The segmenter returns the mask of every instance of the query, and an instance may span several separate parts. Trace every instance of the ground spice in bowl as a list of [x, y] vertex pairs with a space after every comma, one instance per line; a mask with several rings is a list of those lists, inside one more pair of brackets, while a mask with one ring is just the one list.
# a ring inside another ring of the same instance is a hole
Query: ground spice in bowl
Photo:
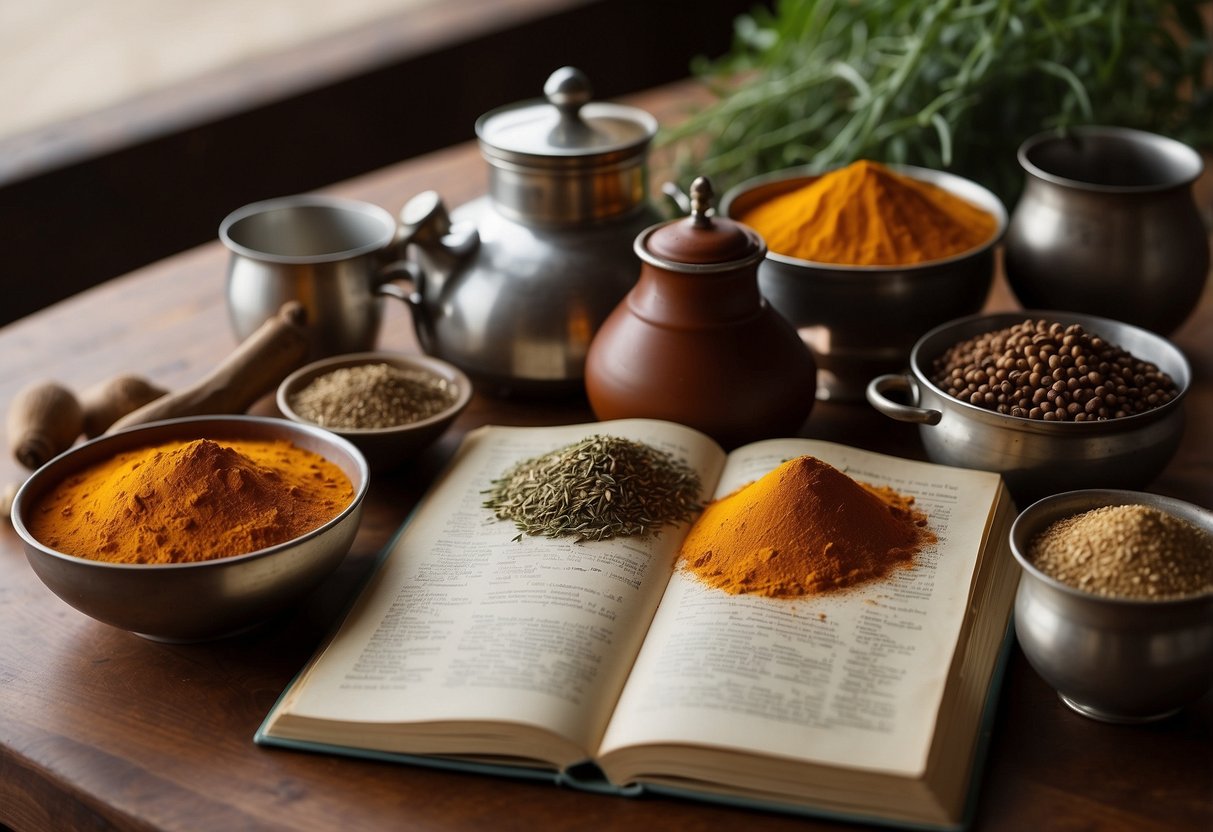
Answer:
[[969, 338], [950, 347], [934, 362], [932, 380], [948, 395], [985, 409], [1021, 418], [1048, 421], [1101, 421], [1129, 416], [1157, 408], [1172, 400], [1179, 393], [1176, 383], [1159, 368], [1075, 324], [1067, 325], [1042, 319], [1027, 319], [1017, 324]]
[[940, 187], [897, 172], [879, 163], [863, 160], [822, 175], [806, 185], [753, 206], [738, 218], [758, 232], [773, 253], [820, 263], [856, 266], [906, 266], [953, 257], [992, 241], [999, 228], [995, 215]]
[[324, 427], [334, 429], [380, 429], [407, 425], [424, 420], [443, 412], [455, 404], [458, 392], [450, 381], [422, 370], [400, 368], [387, 363], [369, 363], [338, 368], [318, 376], [289, 398], [289, 406], [301, 418]]
[[116, 563], [183, 563], [240, 555], [286, 542], [323, 525], [347, 507], [354, 497], [353, 485], [342, 470], [324, 457], [283, 440], [198, 440], [168, 442], [117, 454], [113, 458], [72, 475], [46, 493], [29, 513], [28, 531], [40, 543], [68, 555]]
[[1041, 572], [1070, 586], [1103, 596], [1123, 598], [1163, 600], [1213, 591], [1213, 536], [1183, 519], [1149, 506], [1130, 504], [1105, 506], [1055, 521], [1030, 543], [1028, 558]]
[[913, 507], [913, 499], [888, 488], [861, 483], [815, 457], [803, 456], [788, 461], [761, 478], [708, 505], [682, 544], [679, 557], [685, 568], [709, 585], [734, 594], [756, 594], [773, 597], [800, 597], [842, 589], [884, 577], [894, 569], [911, 565], [916, 554], [935, 539], [924, 514]]

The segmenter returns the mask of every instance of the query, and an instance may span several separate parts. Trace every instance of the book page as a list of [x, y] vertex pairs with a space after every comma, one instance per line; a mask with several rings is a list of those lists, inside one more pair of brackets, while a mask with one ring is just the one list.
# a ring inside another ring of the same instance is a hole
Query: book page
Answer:
[[[704, 435], [667, 423], [630, 420], [552, 428], [483, 428], [469, 435], [449, 467], [420, 505], [335, 637], [286, 696], [277, 711], [295, 718], [373, 723], [445, 723], [497, 721], [542, 727], [574, 742], [586, 756], [603, 728], [673, 568], [675, 551], [686, 525], [664, 527], [657, 536], [576, 543], [573, 539], [520, 535], [513, 522], [498, 520], [483, 504], [492, 482], [517, 464], [598, 433], [630, 438], [663, 450], [698, 470], [705, 501], [724, 462], [724, 453]], [[412, 742], [391, 749], [422, 753], [478, 749], [474, 735], [466, 742], [426, 739], [421, 731]]]
[[796, 600], [737, 595], [710, 588], [681, 568], [674, 574], [603, 742], [602, 755], [630, 746], [657, 743], [708, 745], [836, 766], [848, 766], [915, 776], [923, 772], [941, 698], [968, 599], [975, 564], [1000, 479], [995, 474], [946, 468], [811, 440], [773, 440], [744, 448], [729, 459], [716, 492], [721, 497], [795, 456], [811, 453], [860, 481], [889, 487], [913, 497], [939, 541], [918, 555], [912, 568], [896, 570], [883, 580]]

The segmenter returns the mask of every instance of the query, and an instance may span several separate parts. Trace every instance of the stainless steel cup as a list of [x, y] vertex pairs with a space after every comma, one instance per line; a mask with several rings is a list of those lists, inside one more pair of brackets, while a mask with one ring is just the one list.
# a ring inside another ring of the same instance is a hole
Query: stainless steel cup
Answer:
[[231, 322], [237, 336], [244, 340], [287, 301], [296, 300], [305, 305], [312, 342], [312, 359], [374, 349], [381, 326], [383, 295], [405, 298], [407, 292], [391, 280], [412, 275], [402, 259], [408, 236], [388, 211], [369, 203], [314, 194], [304, 194], [251, 203], [232, 212], [221, 223], [218, 236], [231, 253], [227, 277], [227, 303]]

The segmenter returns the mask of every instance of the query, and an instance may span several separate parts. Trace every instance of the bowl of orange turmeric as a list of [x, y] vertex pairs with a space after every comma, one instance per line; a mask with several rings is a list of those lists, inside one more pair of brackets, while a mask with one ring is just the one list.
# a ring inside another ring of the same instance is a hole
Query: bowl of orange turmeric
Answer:
[[768, 252], [758, 271], [759, 287], [767, 301], [796, 327], [818, 360], [818, 398], [862, 402], [867, 383], [879, 374], [903, 370], [916, 339], [935, 325], [979, 311], [987, 299], [995, 271], [995, 250], [1007, 227], [1007, 211], [997, 196], [977, 183], [944, 171], [863, 160], [823, 172], [805, 166], [754, 177], [728, 190], [720, 205], [724, 214], [755, 229], [767, 242]]
[[329, 576], [347, 554], [359, 524], [370, 473], [365, 458], [351, 443], [327, 431], [274, 418], [247, 416], [208, 416], [167, 420], [104, 435], [52, 459], [28, 477], [14, 499], [11, 518], [35, 574], [61, 599], [93, 619], [156, 640], [191, 643], [233, 635], [260, 625], [299, 602]]

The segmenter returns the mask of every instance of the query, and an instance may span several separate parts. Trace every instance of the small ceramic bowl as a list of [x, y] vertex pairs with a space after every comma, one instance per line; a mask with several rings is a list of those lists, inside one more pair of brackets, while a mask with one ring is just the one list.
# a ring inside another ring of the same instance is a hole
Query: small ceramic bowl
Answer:
[[[1007, 226], [1007, 211], [998, 198], [979, 184], [950, 173], [913, 166], [889, 165], [896, 172], [940, 187], [990, 212], [997, 221], [996, 233], [984, 244], [952, 257], [908, 266], [853, 266], [815, 262], [768, 251], [758, 273], [760, 292], [797, 329], [813, 349], [818, 365], [817, 398], [862, 402], [867, 383], [876, 375], [902, 370], [916, 339], [934, 325], [981, 310], [989, 293], [995, 269], [994, 251]], [[755, 206], [810, 183], [822, 175], [802, 166], [756, 177], [731, 188], [723, 197], [720, 210], [725, 215], [736, 220]]]
[[427, 356], [381, 351], [340, 355], [313, 362], [293, 372], [278, 387], [276, 400], [279, 409], [289, 420], [302, 424], [317, 425], [299, 414], [290, 404], [294, 396], [319, 377], [338, 369], [369, 364], [385, 363], [401, 369], [422, 372], [444, 380], [455, 388], [456, 394], [453, 403], [444, 410], [425, 419], [393, 427], [361, 429], [320, 426], [344, 438], [359, 448], [369, 461], [372, 471], [379, 472], [395, 468], [413, 457], [437, 439], [451, 424], [469, 403], [473, 390], [472, 383], [462, 371], [450, 363]]
[[[1192, 378], [1190, 366], [1180, 350], [1163, 337], [1131, 325], [1094, 316], [1058, 311], [1029, 310], [971, 316], [943, 324], [921, 336], [910, 353], [909, 372], [879, 376], [870, 382], [866, 398], [876, 409], [893, 419], [917, 424], [928, 459], [941, 464], [999, 472], [1020, 506], [1050, 494], [1086, 488], [1141, 489], [1150, 483], [1166, 466], [1177, 449], [1183, 433], [1185, 397]], [[952, 397], [932, 381], [934, 361], [950, 347], [966, 339], [1016, 324], [1028, 318], [1075, 324], [1168, 373], [1180, 392], [1163, 406], [1123, 418], [1082, 422], [1049, 422], [1002, 414]]]
[[[356, 535], [369, 482], [369, 470], [361, 453], [348, 442], [328, 432], [274, 418], [246, 416], [210, 416], [166, 420], [99, 437], [55, 458], [32, 474], [16, 495], [11, 515], [14, 528], [21, 536], [29, 564], [48, 588], [71, 606], [99, 621], [156, 640], [175, 642], [202, 641], [236, 634], [264, 622], [291, 606], [320, 584], [344, 559]], [[355, 496], [349, 506], [325, 524], [293, 540], [246, 554], [188, 563], [148, 564], [117, 564], [64, 554], [37, 541], [27, 527], [27, 519], [41, 497], [69, 476], [126, 451], [163, 442], [199, 439], [287, 440], [336, 464], [351, 480]]]
[[1055, 495], [1032, 504], [1019, 515], [1010, 532], [1012, 553], [1023, 569], [1014, 606], [1017, 639], [1028, 661], [1069, 707], [1088, 717], [1113, 722], [1143, 722], [1163, 718], [1201, 697], [1213, 686], [1213, 592], [1167, 600], [1142, 600], [1104, 597], [1072, 587], [1041, 572], [1029, 560], [1032, 540], [1055, 521], [1104, 506], [1137, 504], [1149, 506], [1183, 519], [1213, 536], [1213, 512], [1175, 499], [1140, 492], [1112, 490], [1080, 490]]

